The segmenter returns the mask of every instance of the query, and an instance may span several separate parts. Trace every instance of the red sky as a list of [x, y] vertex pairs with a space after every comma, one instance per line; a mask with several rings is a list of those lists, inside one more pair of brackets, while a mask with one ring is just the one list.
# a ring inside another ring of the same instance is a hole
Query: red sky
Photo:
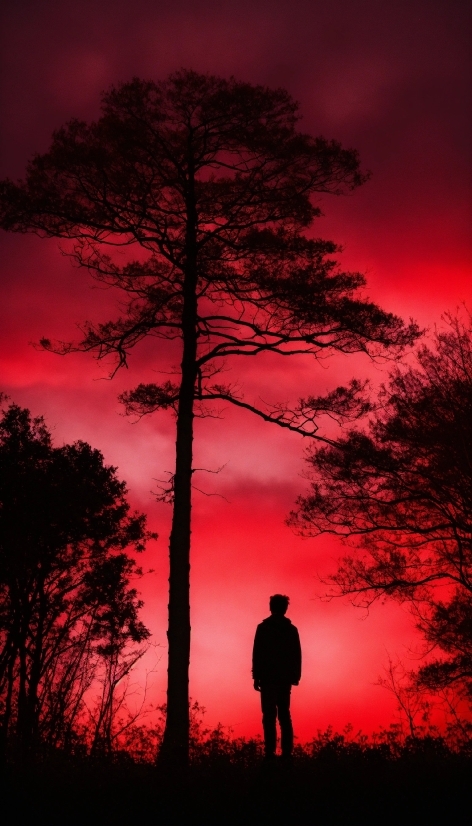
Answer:
[[[331, 137], [358, 149], [373, 178], [350, 198], [324, 198], [315, 233], [344, 245], [343, 266], [368, 273], [369, 295], [388, 309], [430, 327], [470, 296], [471, 224], [470, 11], [463, 0], [400, 0], [386, 5], [375, 0], [257, 0], [233, 2], [210, 0], [150, 0], [86, 2], [17, 0], [2, 11], [1, 176], [20, 177], [32, 152], [46, 150], [52, 130], [71, 117], [95, 118], [101, 89], [135, 75], [157, 79], [182, 66], [288, 89], [301, 103], [304, 130]], [[375, 606], [367, 617], [343, 601], [321, 602], [318, 574], [332, 571], [341, 546], [329, 538], [301, 541], [283, 523], [304, 485], [302, 440], [229, 409], [221, 421], [197, 421], [196, 465], [213, 469], [226, 465], [219, 475], [201, 474], [197, 486], [226, 498], [195, 493], [192, 562], [192, 697], [208, 708], [207, 722], [231, 725], [237, 735], [260, 732], [259, 702], [250, 682], [250, 655], [255, 624], [268, 614], [268, 596], [278, 590], [291, 596], [290, 616], [299, 627], [304, 655], [304, 676], [292, 699], [296, 732], [303, 739], [331, 723], [340, 728], [349, 721], [367, 731], [390, 722], [395, 709], [392, 697], [374, 684], [390, 656], [399, 655], [414, 667], [411, 650], [418, 642], [407, 610], [395, 605]], [[13, 401], [45, 416], [57, 442], [85, 439], [100, 449], [128, 483], [133, 502], [146, 511], [161, 537], [146, 553], [145, 565], [156, 570], [142, 582], [146, 619], [161, 658], [150, 678], [150, 699], [164, 702], [169, 506], [157, 504], [151, 492], [173, 466], [173, 421], [164, 413], [134, 425], [120, 415], [117, 393], [142, 381], [153, 381], [163, 359], [147, 346], [131, 359], [131, 369], [110, 382], [89, 356], [60, 357], [35, 351], [28, 343], [43, 336], [73, 338], [77, 322], [113, 313], [112, 296], [91, 289], [85, 274], [73, 269], [52, 240], [2, 235], [1, 384]], [[370, 370], [364, 361], [341, 357], [324, 370], [302, 362], [266, 360], [239, 374], [248, 396], [284, 400], [331, 387], [338, 381]]]

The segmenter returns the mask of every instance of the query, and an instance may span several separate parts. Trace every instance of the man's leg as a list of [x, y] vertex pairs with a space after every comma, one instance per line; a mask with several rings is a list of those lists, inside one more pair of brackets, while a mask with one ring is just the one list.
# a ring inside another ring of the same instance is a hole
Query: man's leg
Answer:
[[290, 712], [291, 684], [278, 685], [276, 699], [279, 723], [281, 730], [281, 745], [283, 757], [290, 757], [293, 749], [293, 729]]
[[265, 754], [267, 758], [275, 755], [276, 747], [276, 728], [277, 706], [276, 693], [275, 686], [271, 684], [266, 684], [262, 683], [261, 688], [261, 699], [262, 717], [265, 746]]

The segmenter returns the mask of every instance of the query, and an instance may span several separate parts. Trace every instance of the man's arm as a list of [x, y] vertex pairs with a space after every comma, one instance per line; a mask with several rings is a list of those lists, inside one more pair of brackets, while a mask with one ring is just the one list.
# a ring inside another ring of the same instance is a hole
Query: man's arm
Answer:
[[256, 632], [254, 640], [252, 660], [252, 674], [254, 682], [254, 689], [257, 691], [261, 691], [261, 631], [260, 626], [257, 626]]
[[292, 685], [298, 685], [301, 678], [301, 673], [302, 657], [300, 640], [298, 630], [293, 626], [294, 635], [293, 633], [293, 676]]

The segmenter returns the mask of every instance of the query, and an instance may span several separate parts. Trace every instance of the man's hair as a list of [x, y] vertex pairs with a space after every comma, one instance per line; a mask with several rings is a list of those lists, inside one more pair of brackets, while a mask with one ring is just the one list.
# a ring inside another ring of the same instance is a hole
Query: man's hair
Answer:
[[276, 614], [284, 615], [286, 612], [290, 601], [288, 596], [280, 594], [276, 594], [271, 596], [269, 601], [269, 605], [271, 613]]

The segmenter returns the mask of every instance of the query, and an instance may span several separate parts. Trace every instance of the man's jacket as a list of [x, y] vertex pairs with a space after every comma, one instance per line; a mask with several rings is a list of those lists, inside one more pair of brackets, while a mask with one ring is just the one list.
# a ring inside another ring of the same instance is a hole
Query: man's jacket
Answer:
[[263, 682], [275, 682], [297, 684], [301, 676], [301, 650], [298, 630], [286, 616], [272, 615], [258, 625], [256, 631], [253, 650], [253, 680]]

